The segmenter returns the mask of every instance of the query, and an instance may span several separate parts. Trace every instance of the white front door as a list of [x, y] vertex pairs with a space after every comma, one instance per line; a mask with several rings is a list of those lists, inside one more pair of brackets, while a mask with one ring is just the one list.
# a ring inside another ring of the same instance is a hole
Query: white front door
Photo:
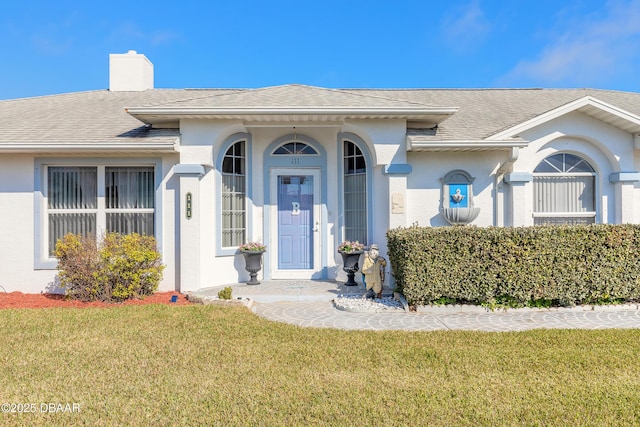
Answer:
[[276, 279], [292, 278], [311, 279], [318, 276], [321, 271], [320, 236], [321, 215], [320, 202], [320, 173], [319, 169], [297, 168], [273, 168], [270, 175], [271, 209], [270, 239], [271, 255], [271, 266], [272, 277]]

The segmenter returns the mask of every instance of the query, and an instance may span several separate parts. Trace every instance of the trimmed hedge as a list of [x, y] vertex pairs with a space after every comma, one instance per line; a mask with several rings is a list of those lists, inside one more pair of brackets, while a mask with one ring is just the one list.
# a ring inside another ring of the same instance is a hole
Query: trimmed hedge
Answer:
[[483, 228], [468, 226], [425, 228], [416, 227], [387, 230], [388, 253], [397, 286], [410, 304], [428, 304], [441, 301], [492, 304], [507, 302], [512, 305], [559, 305], [563, 306], [640, 300], [640, 225], [591, 225], [587, 226], [548, 226], [509, 228], [495, 227]]

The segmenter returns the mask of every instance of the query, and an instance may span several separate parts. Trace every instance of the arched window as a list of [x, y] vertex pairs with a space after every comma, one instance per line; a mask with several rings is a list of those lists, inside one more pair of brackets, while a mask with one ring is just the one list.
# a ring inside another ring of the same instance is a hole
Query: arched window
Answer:
[[578, 156], [567, 153], [559, 153], [546, 158], [535, 168], [533, 180], [534, 188], [534, 225], [553, 224], [591, 224], [595, 222], [596, 211], [595, 202], [595, 170], [587, 161]]
[[319, 153], [312, 147], [306, 143], [294, 141], [283, 144], [274, 150], [273, 155], [318, 155]]
[[356, 241], [367, 244], [367, 182], [366, 177], [367, 167], [365, 158], [362, 152], [355, 143], [348, 141], [344, 141], [344, 154], [343, 158], [344, 164], [344, 216], [345, 240]]
[[245, 243], [246, 227], [246, 164], [245, 141], [238, 141], [229, 147], [224, 156], [222, 163], [221, 173], [222, 177], [222, 204], [221, 208], [222, 224], [222, 247], [235, 247]]

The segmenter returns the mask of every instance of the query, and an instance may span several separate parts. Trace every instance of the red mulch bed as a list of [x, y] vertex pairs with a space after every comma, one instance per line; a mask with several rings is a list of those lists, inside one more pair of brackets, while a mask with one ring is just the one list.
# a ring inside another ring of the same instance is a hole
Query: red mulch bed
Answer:
[[[116, 307], [124, 305], [137, 305], [156, 304], [179, 305], [185, 305], [194, 304], [186, 299], [186, 296], [177, 292], [159, 292], [147, 297], [142, 300], [129, 300], [122, 303], [88, 302], [84, 302], [73, 300], [65, 300], [64, 295], [52, 294], [26, 294], [19, 292], [4, 293], [0, 292], [0, 309], [15, 308], [35, 308], [68, 307], [82, 308], [93, 307]], [[175, 303], [171, 303], [171, 297], [175, 295], [179, 298]]]

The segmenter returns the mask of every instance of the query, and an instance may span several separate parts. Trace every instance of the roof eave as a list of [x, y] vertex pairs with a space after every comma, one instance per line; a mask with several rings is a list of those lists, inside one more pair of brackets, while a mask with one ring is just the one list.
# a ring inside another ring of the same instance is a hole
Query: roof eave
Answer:
[[528, 143], [527, 141], [520, 139], [496, 140], [434, 140], [430, 141], [422, 140], [418, 137], [408, 135], [406, 140], [407, 144], [407, 151], [412, 151], [416, 152], [423, 151], [485, 151], [508, 150], [514, 148], [519, 148], [526, 147]]
[[353, 119], [384, 119], [429, 120], [435, 124], [440, 123], [458, 111], [457, 107], [446, 108], [436, 107], [367, 108], [331, 107], [271, 107], [267, 108], [255, 107], [220, 108], [181, 108], [149, 107], [132, 107], [124, 110], [144, 123], [150, 124], [176, 121], [182, 118], [201, 119], [224, 119], [262, 121], [316, 120], [321, 121], [329, 120], [334, 121]]
[[160, 154], [175, 153], [179, 151], [179, 139], [169, 142], [164, 142], [106, 143], [92, 143], [88, 142], [70, 143], [24, 142], [14, 143], [0, 143], [0, 152], [5, 153], [57, 153], [89, 152], [100, 153], [153, 153]]

